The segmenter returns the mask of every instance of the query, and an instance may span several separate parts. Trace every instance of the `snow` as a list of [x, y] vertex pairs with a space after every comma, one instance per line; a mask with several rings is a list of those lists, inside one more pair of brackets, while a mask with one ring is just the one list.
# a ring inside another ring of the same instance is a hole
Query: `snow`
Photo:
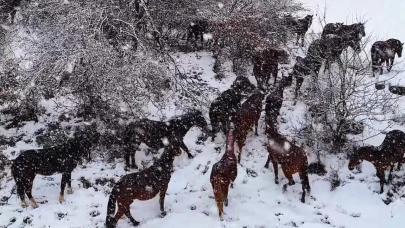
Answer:
[[[347, 169], [347, 161], [338, 155], [330, 155], [324, 158], [327, 170], [338, 170], [342, 183], [336, 190], [330, 191], [331, 186], [327, 176], [309, 175], [311, 191], [304, 204], [299, 201], [302, 190], [298, 175], [294, 176], [297, 185], [289, 186], [285, 193], [281, 186], [288, 181], [279, 169], [280, 185], [274, 184], [274, 171], [263, 167], [267, 157], [263, 127], [261, 127], [258, 138], [250, 134], [242, 151], [242, 161], [238, 168], [238, 175], [233, 187], [229, 193], [229, 206], [225, 208], [225, 220], [220, 222], [209, 178], [212, 165], [219, 160], [224, 152], [224, 136], [216, 138], [215, 143], [208, 140], [203, 144], [196, 144], [197, 138], [203, 133], [197, 128], [192, 128], [184, 140], [195, 158], [189, 160], [184, 153], [176, 158], [174, 171], [165, 200], [166, 216], [161, 219], [157, 197], [148, 201], [135, 201], [131, 206], [131, 214], [141, 223], [139, 227], [144, 228], [166, 227], [171, 228], [187, 227], [238, 228], [242, 227], [253, 228], [296, 227], [310, 228], [337, 227], [362, 227], [373, 228], [388, 227], [399, 228], [405, 226], [405, 204], [404, 199], [405, 189], [401, 189], [388, 206], [383, 202], [387, 197], [386, 192], [378, 195], [379, 185], [374, 166], [367, 162], [363, 162], [361, 173], [354, 174]], [[0, 207], [0, 227], [104, 227], [107, 203], [111, 186], [94, 183], [103, 178], [117, 180], [126, 173], [123, 160], [119, 159], [109, 164], [96, 160], [77, 167], [72, 174], [73, 194], [66, 194], [64, 204], [58, 203], [61, 175], [37, 176], [34, 181], [33, 194], [39, 204], [39, 208], [21, 208], [19, 199], [14, 193], [6, 204]], [[328, 7], [327, 21], [337, 21], [352, 22], [358, 17], [367, 19], [367, 33], [373, 33], [375, 40], [391, 37], [405, 38], [404, 18], [399, 11], [405, 9], [405, 2], [401, 1], [353, 0], [309, 0], [304, 3], [320, 15], [319, 9], [323, 9], [325, 1]], [[235, 77], [232, 73], [226, 72], [226, 80], [218, 81], [212, 69], [214, 60], [208, 52], [175, 53], [174, 57], [188, 75], [197, 75], [211, 92], [205, 99], [208, 104], [221, 92], [229, 88]], [[294, 107], [292, 99], [292, 89], [287, 89], [287, 95], [281, 111], [283, 122], [280, 127], [281, 132], [286, 134], [300, 127], [305, 120], [306, 106], [300, 101]], [[185, 111], [175, 106], [176, 100], [172, 100], [159, 112], [157, 107], [151, 106], [144, 107], [151, 113], [150, 119], [164, 119], [181, 114]], [[378, 131], [383, 130], [388, 126], [392, 129], [404, 129], [403, 126], [393, 123], [385, 123], [373, 122], [374, 129], [367, 129], [362, 137], [366, 138]], [[12, 148], [2, 151], [11, 159], [15, 158], [20, 150], [37, 147], [36, 145], [20, 141]], [[9, 173], [6, 178], [0, 179], [0, 196], [9, 196], [14, 183]], [[37, 124], [29, 123], [19, 131], [27, 134], [23, 139], [28, 139], [48, 120], [44, 119]], [[398, 73], [391, 83], [404, 83], [399, 73], [405, 68], [405, 63], [397, 61], [392, 73], [380, 78], [390, 77]], [[380, 145], [385, 135], [379, 135], [365, 140], [365, 144]], [[133, 227], [129, 220], [124, 217], [117, 223], [120, 228]], [[151, 158], [139, 152], [136, 157], [138, 165], [142, 161], [151, 162]], [[400, 181], [405, 173], [403, 169], [394, 173], [394, 181]], [[401, 106], [395, 115], [405, 115], [405, 103], [402, 99]], [[52, 100], [43, 105], [49, 110], [54, 109]], [[92, 184], [88, 189], [84, 188], [82, 177]], [[320, 26], [315, 22], [312, 29], [319, 32]], [[200, 107], [207, 118], [207, 108]], [[0, 127], [0, 134], [6, 134], [6, 130]], [[56, 118], [55, 111], [48, 118]], [[258, 125], [263, 126], [263, 116]], [[287, 151], [291, 145], [283, 145]]]

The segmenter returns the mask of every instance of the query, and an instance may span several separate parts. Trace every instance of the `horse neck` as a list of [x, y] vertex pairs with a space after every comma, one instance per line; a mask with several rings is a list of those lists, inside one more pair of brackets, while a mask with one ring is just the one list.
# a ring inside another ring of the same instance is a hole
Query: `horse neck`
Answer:
[[161, 169], [158, 168], [159, 172], [171, 172], [172, 170], [174, 158], [170, 152], [166, 150], [173, 150], [171, 149], [165, 149], [165, 150], [157, 163], [157, 167], [160, 167]]
[[234, 129], [230, 130], [227, 136], [226, 149], [225, 153], [223, 157], [229, 160], [234, 160], [236, 161], [235, 149], [234, 145], [235, 145]]
[[195, 125], [196, 124], [192, 121], [194, 117], [194, 116], [188, 116], [186, 117], [177, 119], [175, 122], [176, 133], [178, 132], [185, 135], [191, 127]]

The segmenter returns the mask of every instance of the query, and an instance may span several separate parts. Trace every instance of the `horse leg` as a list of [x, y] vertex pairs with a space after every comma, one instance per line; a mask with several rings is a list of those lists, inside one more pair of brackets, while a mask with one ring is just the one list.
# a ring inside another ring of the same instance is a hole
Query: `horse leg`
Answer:
[[392, 172], [394, 168], [394, 164], [393, 163], [390, 167], [390, 169], [388, 177], [388, 183], [391, 183], [392, 179]]
[[131, 222], [132, 222], [134, 226], [138, 226], [140, 223], [134, 219], [130, 212], [130, 211], [129, 207], [127, 210], [126, 208], [125, 216], [126, 214], [127, 218], [129, 218]]
[[305, 34], [301, 34], [301, 47], [304, 47], [305, 46], [304, 43]]
[[258, 136], [258, 125], [259, 119], [260, 117], [256, 119], [255, 124], [255, 135]]
[[19, 181], [16, 181], [16, 188], [17, 194], [20, 198], [21, 202], [21, 206], [24, 208], [28, 206], [25, 200], [25, 195], [24, 184]]
[[275, 177], [275, 184], [279, 184], [278, 171], [278, 163], [273, 160], [275, 159], [272, 159], [273, 169]]
[[117, 199], [118, 210], [113, 219], [114, 226], [111, 227], [115, 227], [118, 221], [124, 214], [128, 214], [129, 212], [129, 205], [126, 205], [129, 203], [123, 202], [119, 202], [121, 201]]
[[27, 195], [30, 201], [33, 208], [38, 208], [38, 206], [35, 200], [32, 195], [32, 189], [33, 183], [35, 176], [31, 176], [29, 177], [28, 177], [26, 182], [24, 184], [24, 188]]
[[71, 184], [71, 172], [66, 174], [67, 178], [67, 187], [68, 185], [67, 189], [67, 193], [69, 194], [72, 194], [73, 192]]
[[383, 73], [383, 69], [382, 64], [385, 62], [383, 61], [385, 60], [381, 59], [378, 65], [379, 65], [380, 71], [380, 75], [384, 74]]
[[[293, 178], [292, 173], [287, 172], [285, 165], [282, 165], [282, 169], [284, 174], [288, 180], [288, 185], [290, 185], [290, 186], [295, 184], [295, 182]], [[283, 187], [283, 191], [284, 193], [287, 189], [287, 184], [284, 184]]]
[[188, 148], [181, 139], [180, 142], [180, 147], [183, 151], [187, 153], [189, 159], [192, 159], [194, 157], [190, 152]]
[[225, 207], [227, 207], [229, 203], [228, 199], [229, 185], [229, 183], [224, 189], [224, 203]]
[[226, 185], [225, 181], [220, 181], [214, 186], [213, 184], [214, 194], [214, 195], [216, 202], [219, 214], [220, 220], [223, 220], [224, 208], [223, 210], [225, 195], [224, 197], [225, 184], [227, 188], [228, 185]]
[[293, 99], [297, 99], [299, 91], [303, 83], [304, 78], [302, 77], [296, 77], [296, 85], [295, 94], [295, 98]]
[[381, 195], [384, 191], [383, 188], [384, 190], [385, 176], [384, 169], [378, 168], [377, 169], [377, 174], [376, 174], [380, 181], [380, 193]]
[[163, 188], [160, 190], [160, 194], [159, 197], [160, 195], [159, 202], [160, 206], [161, 216], [166, 216], [167, 212], [164, 209], [164, 202], [165, 196], [168, 186], [167, 184], [161, 187]]
[[278, 74], [278, 64], [276, 64], [272, 67], [273, 69], [272, 70], [272, 74], [274, 78], [274, 83], [275, 85], [277, 80]]
[[389, 67], [387, 64], [388, 72], [391, 72], [392, 67], [394, 64], [394, 58], [390, 57], [392, 58], [389, 58], [389, 62], [388, 60], [389, 64]]
[[269, 168], [270, 156], [271, 158], [270, 154], [269, 154], [266, 162], [264, 168]]
[[301, 202], [304, 203], [305, 203], [305, 193], [306, 189], [309, 193], [310, 189], [308, 177], [308, 175], [306, 171], [302, 172], [300, 172], [299, 174], [301, 181], [303, 193], [302, 192]]
[[64, 198], [64, 191], [69, 177], [67, 177], [71, 175], [64, 173], [62, 175], [61, 186], [59, 198], [59, 203], [63, 203], [65, 201]]

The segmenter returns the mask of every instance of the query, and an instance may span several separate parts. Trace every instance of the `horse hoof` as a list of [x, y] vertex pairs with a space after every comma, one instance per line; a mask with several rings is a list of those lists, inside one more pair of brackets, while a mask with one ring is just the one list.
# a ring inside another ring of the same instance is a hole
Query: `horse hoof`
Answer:
[[65, 200], [63, 195], [60, 195], [59, 198], [59, 203], [61, 203], [62, 204]]
[[[279, 184], [279, 181], [277, 180], [275, 180], [275, 184]], [[283, 188], [284, 188], [284, 187], [283, 186]]]
[[162, 211], [161, 213], [161, 217], [165, 217], [167, 214], [167, 212], [166, 211]]
[[37, 208], [38, 208], [38, 206], [36, 202], [34, 201], [36, 200], [31, 200], [31, 204], [34, 209]]
[[189, 159], [193, 159], [195, 157], [193, 155], [189, 154], [188, 157]]
[[265, 165], [264, 168], [268, 169], [269, 167], [269, 165]]
[[305, 203], [305, 198], [302, 198], [301, 201], [303, 203]]
[[22, 202], [21, 203], [21, 207], [24, 208], [28, 207], [28, 204], [24, 201]]

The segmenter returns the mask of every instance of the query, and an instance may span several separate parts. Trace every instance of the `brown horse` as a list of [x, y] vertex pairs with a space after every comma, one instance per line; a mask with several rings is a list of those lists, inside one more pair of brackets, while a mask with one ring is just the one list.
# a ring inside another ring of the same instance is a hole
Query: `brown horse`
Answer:
[[289, 58], [288, 54], [285, 50], [272, 48], [266, 48], [266, 49], [259, 51], [255, 53], [252, 60], [253, 64], [253, 73], [255, 77], [257, 82], [258, 88], [264, 89], [264, 87], [268, 85], [271, 74], [274, 78], [274, 83], [276, 83], [278, 72], [278, 67], [279, 63], [285, 64], [289, 64]]
[[[310, 188], [308, 176], [308, 160], [306, 156], [305, 152], [302, 148], [295, 145], [289, 141], [284, 137], [275, 132], [268, 136], [269, 141], [268, 142], [267, 149], [269, 154], [264, 168], [268, 168], [270, 160], [272, 161], [275, 177], [275, 183], [278, 184], [278, 164], [281, 164], [282, 169], [284, 174], [288, 180], [288, 185], [294, 185], [295, 183], [292, 175], [298, 172], [302, 183], [302, 187], [303, 193], [302, 192], [301, 202], [305, 203], [305, 193], [306, 191], [310, 192]], [[287, 183], [283, 187], [283, 191], [287, 191]]]
[[292, 30], [293, 32], [297, 34], [296, 46], [297, 45], [299, 45], [299, 41], [301, 38], [301, 46], [304, 47], [304, 43], [305, 35], [310, 27], [312, 23], [313, 17], [313, 15], [308, 15], [303, 18], [297, 20], [290, 15], [289, 15], [285, 17], [285, 22], [288, 28]]
[[[119, 219], [125, 214], [136, 227], [140, 223], [133, 218], [130, 212], [130, 206], [135, 199], [144, 201], [152, 199], [159, 193], [160, 197], [159, 202], [162, 216], [166, 215], [164, 208], [164, 200], [173, 169], [173, 163], [175, 156], [181, 155], [181, 151], [177, 144], [172, 142], [172, 144], [166, 147], [160, 159], [154, 163], [151, 167], [136, 173], [127, 174], [121, 178], [113, 188], [109, 199], [107, 208], [106, 227], [109, 228], [115, 227]], [[116, 206], [118, 206], [117, 212], [115, 213]]]
[[380, 193], [384, 192], [383, 191], [384, 183], [386, 183], [385, 176], [385, 171], [389, 168], [388, 182], [392, 181], [392, 172], [395, 164], [398, 163], [398, 169], [404, 161], [405, 145], [405, 133], [399, 130], [392, 130], [386, 134], [385, 139], [379, 147], [367, 146], [356, 148], [350, 158], [348, 166], [349, 170], [353, 170], [356, 166], [360, 165], [363, 160], [366, 160], [372, 163], [376, 167], [377, 176], [380, 180]]
[[228, 194], [229, 186], [233, 183], [236, 178], [237, 174], [237, 162], [234, 149], [234, 145], [235, 141], [233, 132], [234, 131], [232, 124], [228, 133], [227, 138], [226, 150], [221, 160], [213, 165], [210, 178], [210, 181], [212, 185], [216, 202], [219, 212], [219, 216], [222, 221], [223, 217], [224, 211], [223, 208], [224, 204], [228, 207]]
[[251, 130], [254, 125], [255, 129], [255, 134], [258, 135], [257, 131], [258, 127], [258, 123], [262, 109], [262, 102], [265, 96], [262, 92], [258, 91], [250, 96], [242, 105], [240, 109], [237, 113], [233, 121], [235, 124], [235, 139], [238, 146], [239, 153], [238, 156], [238, 161], [240, 164], [241, 155], [241, 151], [245, 144], [246, 137]]

